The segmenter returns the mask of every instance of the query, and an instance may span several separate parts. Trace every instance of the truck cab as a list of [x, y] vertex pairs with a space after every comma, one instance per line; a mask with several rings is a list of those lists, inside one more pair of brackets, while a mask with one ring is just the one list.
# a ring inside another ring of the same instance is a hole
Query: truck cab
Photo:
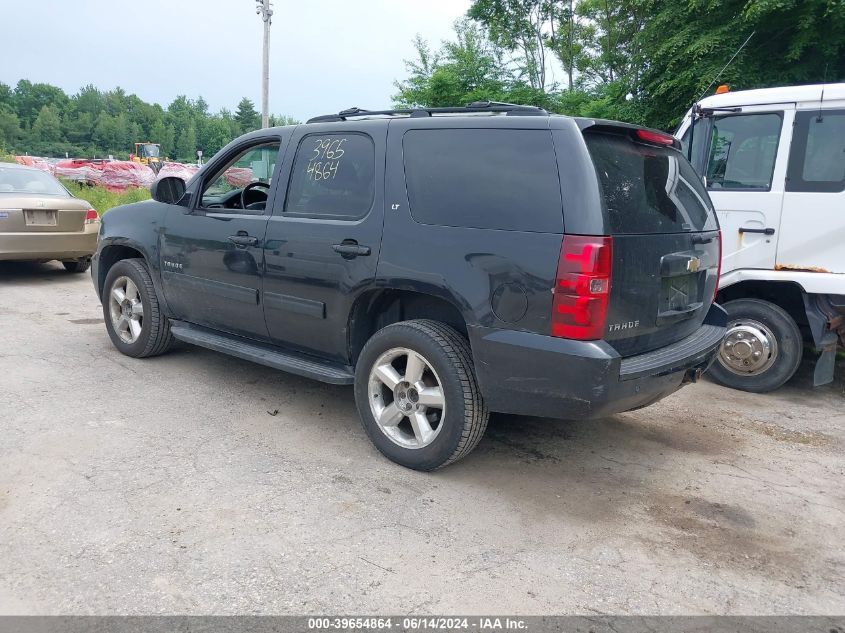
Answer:
[[723, 385], [761, 393], [779, 388], [796, 373], [806, 343], [818, 352], [813, 383], [820, 385], [832, 381], [837, 348], [845, 338], [845, 83], [787, 87], [731, 92], [725, 86], [693, 106], [676, 132], [687, 157], [704, 180], [720, 221], [723, 243], [722, 271], [717, 299], [729, 313], [728, 333], [710, 374]]

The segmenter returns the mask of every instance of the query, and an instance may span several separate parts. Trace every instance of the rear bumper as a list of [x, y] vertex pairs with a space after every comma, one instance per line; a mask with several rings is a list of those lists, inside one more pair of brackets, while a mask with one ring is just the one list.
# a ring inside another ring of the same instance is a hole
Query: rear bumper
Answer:
[[37, 260], [74, 259], [92, 255], [96, 249], [99, 224], [90, 224], [83, 231], [71, 232], [50, 232], [46, 231], [38, 232], [0, 233], [0, 260]]
[[577, 341], [512, 330], [470, 327], [469, 331], [478, 380], [487, 405], [492, 411], [546, 417], [574, 419], [601, 417], [649, 405], [676, 391], [686, 382], [695, 380], [714, 360], [725, 332], [726, 313], [715, 304], [710, 310], [703, 326], [694, 334], [672, 345], [638, 356], [623, 358], [605, 341]]

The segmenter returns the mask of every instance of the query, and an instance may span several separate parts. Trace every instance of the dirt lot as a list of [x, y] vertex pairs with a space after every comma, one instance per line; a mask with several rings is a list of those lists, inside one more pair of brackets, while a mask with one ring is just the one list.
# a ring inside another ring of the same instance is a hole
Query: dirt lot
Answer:
[[705, 382], [686, 389], [652, 408], [590, 423], [496, 416], [480, 446], [469, 458], [436, 474], [420, 474], [391, 464], [372, 449], [356, 419], [351, 389], [326, 386], [197, 348], [182, 347], [162, 358], [140, 361], [122, 356], [110, 345], [88, 275], [67, 275], [57, 264], [0, 266], [0, 613], [457, 613], [840, 614], [845, 612], [845, 366], [834, 385], [812, 391], [810, 367], [776, 395], [758, 396], [726, 390]]

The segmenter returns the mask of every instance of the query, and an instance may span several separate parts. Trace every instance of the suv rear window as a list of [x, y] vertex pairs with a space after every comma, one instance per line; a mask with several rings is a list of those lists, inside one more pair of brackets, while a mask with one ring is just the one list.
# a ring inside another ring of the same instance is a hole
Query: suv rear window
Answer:
[[624, 136], [611, 134], [587, 133], [585, 139], [598, 174], [605, 205], [605, 229], [612, 234], [633, 234], [668, 233], [715, 230], [717, 225], [711, 203], [700, 179], [687, 160], [677, 150], [636, 143]]
[[562, 205], [556, 158], [550, 132], [546, 130], [483, 129], [440, 129], [436, 130], [409, 130], [403, 138], [404, 165], [411, 214], [416, 221], [425, 224], [534, 232], [562, 232], [563, 224]]

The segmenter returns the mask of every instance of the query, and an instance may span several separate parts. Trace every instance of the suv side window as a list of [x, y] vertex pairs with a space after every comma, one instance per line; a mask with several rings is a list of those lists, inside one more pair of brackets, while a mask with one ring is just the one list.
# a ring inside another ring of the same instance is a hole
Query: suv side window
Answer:
[[347, 220], [359, 219], [367, 215], [373, 204], [375, 191], [375, 149], [371, 137], [361, 133], [308, 134], [300, 142], [293, 165], [284, 212], [289, 215]]
[[[224, 208], [228, 211], [256, 212], [266, 198], [278, 158], [280, 146], [279, 142], [265, 142], [242, 150], [222, 168], [208, 178], [204, 183], [199, 205], [204, 209]], [[256, 208], [240, 209], [240, 197], [233, 195], [235, 191], [255, 182], [267, 184], [268, 188], [258, 188], [254, 200]]]
[[817, 111], [800, 111], [796, 116], [785, 191], [802, 192], [845, 192], [845, 110]]
[[774, 113], [763, 113], [715, 117], [709, 157], [706, 173], [708, 188], [718, 190], [770, 190], [782, 123], [782, 115]]
[[435, 129], [431, 130], [409, 130], [403, 137], [404, 166], [411, 214], [417, 222], [435, 225], [536, 232], [562, 232], [563, 214], [557, 163], [551, 135], [548, 130], [484, 129]]

